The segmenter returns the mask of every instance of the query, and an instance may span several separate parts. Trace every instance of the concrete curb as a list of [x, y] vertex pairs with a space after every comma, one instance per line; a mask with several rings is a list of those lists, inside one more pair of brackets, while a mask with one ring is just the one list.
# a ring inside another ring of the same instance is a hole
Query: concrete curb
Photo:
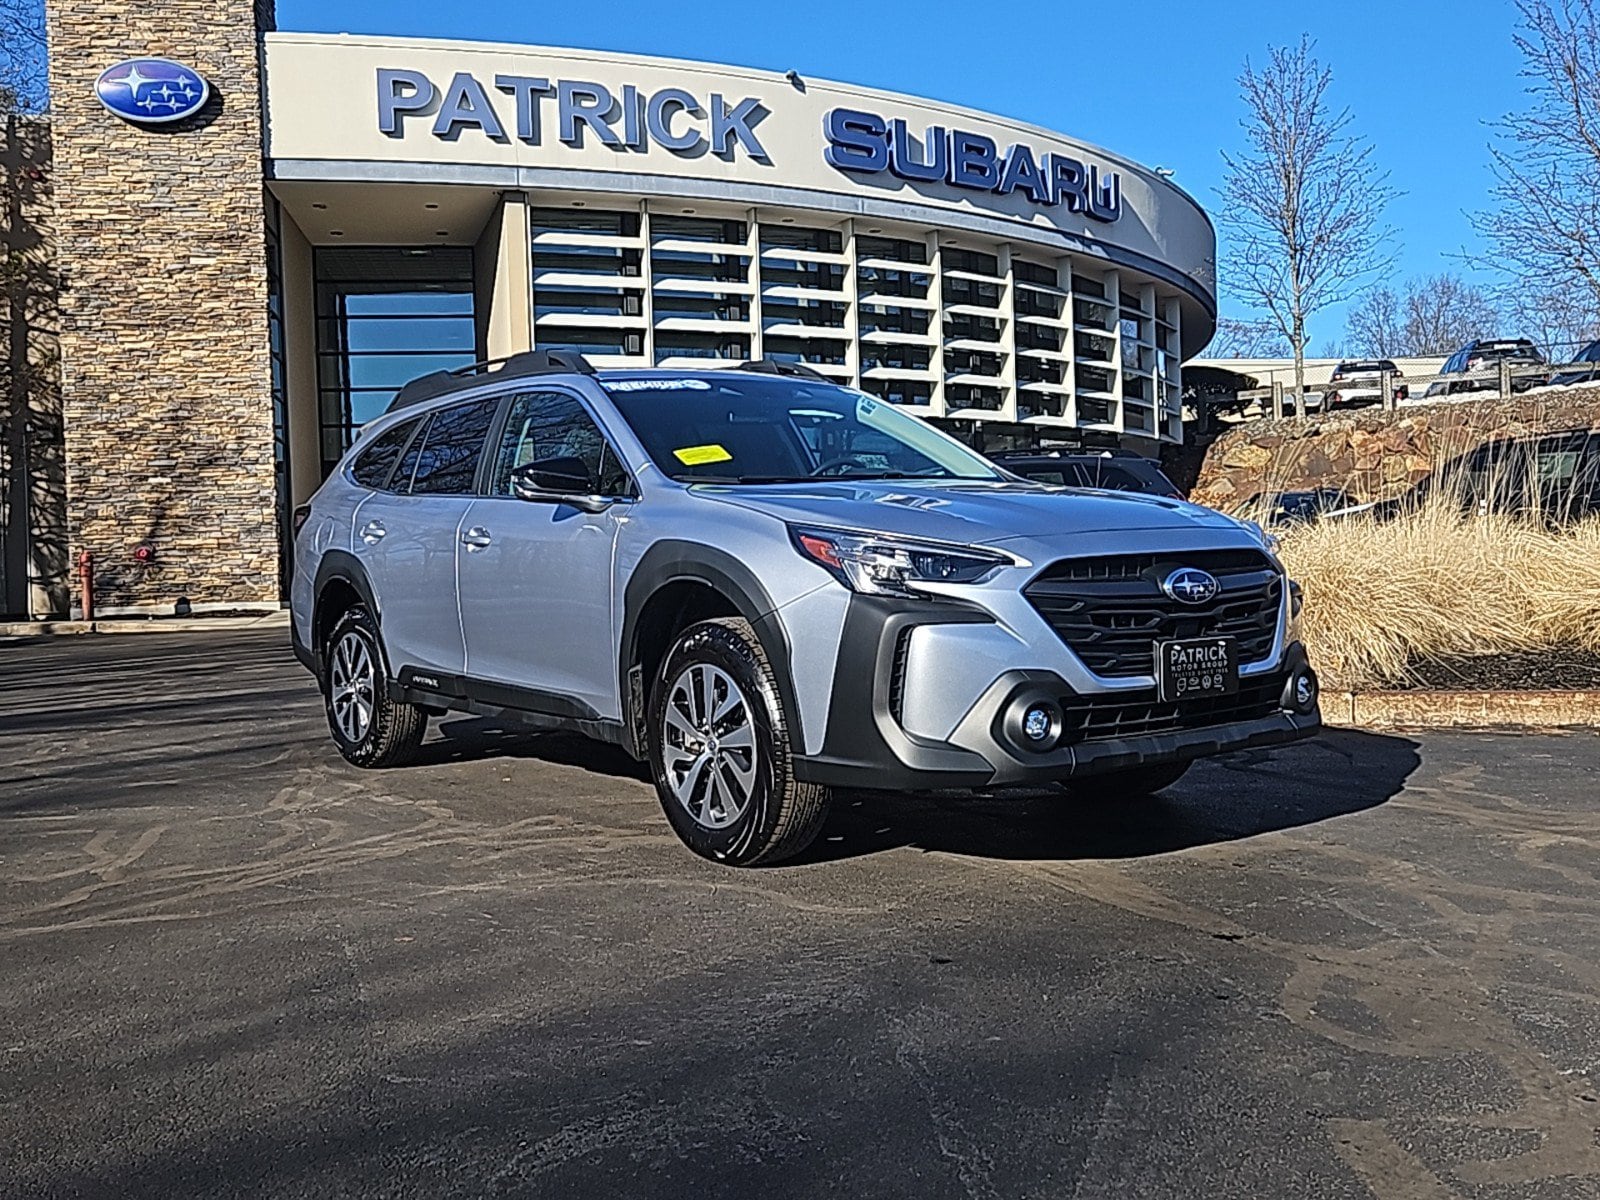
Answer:
[[288, 628], [290, 615], [286, 609], [275, 612], [234, 617], [143, 618], [116, 618], [92, 621], [39, 621], [0, 623], [0, 639], [37, 641], [59, 636], [90, 634], [183, 633], [223, 632], [262, 629]]
[[1475, 727], [1498, 726], [1549, 727], [1600, 726], [1600, 691], [1418, 691], [1406, 692], [1342, 692], [1323, 695], [1323, 717], [1328, 724], [1372, 728], [1411, 727]]

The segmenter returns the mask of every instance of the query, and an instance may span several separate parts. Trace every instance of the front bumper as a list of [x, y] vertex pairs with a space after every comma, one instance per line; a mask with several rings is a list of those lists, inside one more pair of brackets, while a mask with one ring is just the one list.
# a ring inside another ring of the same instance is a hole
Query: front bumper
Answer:
[[[1013, 667], [995, 674], [978, 652], [950, 655], [940, 664], [942, 680], [958, 696], [977, 670], [989, 681], [946, 734], [935, 737], [916, 730], [917, 721], [905, 716], [918, 708], [916, 697], [905, 696], [907, 686], [934, 686], [926, 671], [907, 684], [906, 660], [911, 631], [925, 625], [988, 627], [944, 631], [955, 645], [978, 646], [995, 633], [991, 616], [938, 603], [879, 599], [853, 596], [839, 646], [826, 731], [820, 752], [795, 759], [796, 779], [827, 786], [907, 791], [1044, 783], [1158, 763], [1184, 761], [1235, 750], [1282, 744], [1310, 737], [1322, 727], [1317, 704], [1296, 710], [1291, 683], [1306, 667], [1305, 650], [1296, 642], [1284, 649], [1273, 669], [1250, 676], [1247, 695], [1262, 700], [1219, 711], [1214, 722], [1206, 710], [1163, 705], [1126, 688], [1088, 691], [1074, 686], [1059, 671]], [[1073, 713], [1080, 720], [1036, 749], [1020, 734], [1016, 715], [1036, 701]]]

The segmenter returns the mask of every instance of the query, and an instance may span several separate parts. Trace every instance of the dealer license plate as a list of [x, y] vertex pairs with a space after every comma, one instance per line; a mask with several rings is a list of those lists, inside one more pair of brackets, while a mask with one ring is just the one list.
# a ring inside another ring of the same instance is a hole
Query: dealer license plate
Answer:
[[1237, 642], [1231, 636], [1198, 639], [1162, 641], [1156, 643], [1157, 676], [1160, 700], [1168, 702], [1234, 694], [1239, 688], [1239, 671]]

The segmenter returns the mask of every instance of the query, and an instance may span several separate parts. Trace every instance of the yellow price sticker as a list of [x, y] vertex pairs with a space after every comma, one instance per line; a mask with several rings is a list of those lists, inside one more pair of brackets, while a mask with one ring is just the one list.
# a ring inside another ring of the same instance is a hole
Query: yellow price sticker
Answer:
[[686, 466], [695, 466], [730, 461], [733, 457], [723, 446], [716, 444], [709, 444], [678, 449], [674, 451], [675, 457]]

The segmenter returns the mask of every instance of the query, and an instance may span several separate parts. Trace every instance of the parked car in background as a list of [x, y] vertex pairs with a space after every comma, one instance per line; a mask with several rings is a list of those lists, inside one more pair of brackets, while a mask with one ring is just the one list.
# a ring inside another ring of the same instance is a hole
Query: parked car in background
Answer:
[[1549, 383], [1555, 386], [1570, 386], [1600, 381], [1600, 339], [1590, 343], [1574, 356], [1568, 369], [1556, 372], [1550, 376]]
[[1453, 460], [1397, 498], [1325, 512], [1322, 519], [1341, 519], [1364, 514], [1383, 521], [1416, 511], [1439, 496], [1466, 515], [1496, 514], [1534, 519], [1555, 527], [1600, 514], [1600, 430], [1572, 430], [1533, 436], [1495, 440]]
[[1183, 494], [1154, 461], [1128, 451], [1027, 450], [1000, 452], [989, 455], [991, 460], [1011, 473], [1033, 481], [1061, 486], [1093, 488], [1183, 499]]
[[1331, 488], [1261, 493], [1252, 496], [1237, 508], [1233, 515], [1243, 519], [1254, 520], [1269, 528], [1282, 528], [1300, 524], [1316, 523], [1325, 513], [1347, 509], [1351, 506], [1351, 497], [1341, 489]]
[[1425, 397], [1431, 397], [1477, 391], [1497, 391], [1499, 386], [1499, 363], [1508, 361], [1513, 371], [1512, 392], [1521, 393], [1546, 382], [1545, 376], [1526, 373], [1525, 369], [1545, 364], [1546, 357], [1532, 341], [1522, 338], [1474, 339], [1450, 357], [1425, 392]]
[[[1323, 410], [1369, 406], [1383, 403], [1382, 377], [1385, 372], [1397, 379], [1403, 374], [1390, 359], [1367, 359], [1341, 362], [1331, 374], [1328, 390], [1323, 394]], [[1405, 385], [1392, 386], [1395, 402], [1409, 397], [1409, 390]]]

